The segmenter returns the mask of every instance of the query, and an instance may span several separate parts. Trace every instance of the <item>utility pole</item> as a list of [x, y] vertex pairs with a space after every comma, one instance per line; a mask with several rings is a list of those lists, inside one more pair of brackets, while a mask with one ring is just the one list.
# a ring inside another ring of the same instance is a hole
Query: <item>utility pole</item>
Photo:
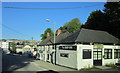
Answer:
[[34, 39], [32, 36], [32, 41]]

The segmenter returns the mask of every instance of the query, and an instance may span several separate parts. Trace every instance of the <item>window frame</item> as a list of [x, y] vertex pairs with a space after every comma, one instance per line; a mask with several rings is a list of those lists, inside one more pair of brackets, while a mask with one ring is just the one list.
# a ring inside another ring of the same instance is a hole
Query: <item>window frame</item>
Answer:
[[[82, 59], [92, 59], [92, 50], [90, 49], [84, 49], [82, 50], [83, 56], [82, 54]], [[88, 51], [90, 55], [88, 57], [88, 52], [85, 58], [85, 50], [87, 50]]]
[[[104, 59], [112, 59], [113, 57], [112, 56], [113, 54], [112, 53], [113, 52], [112, 49], [104, 49]], [[110, 54], [110, 57], [109, 57]], [[105, 51], [105, 50], [107, 50]], [[106, 52], [106, 51], [108, 51]]]
[[60, 57], [70, 58], [69, 57], [69, 53], [60, 53]]
[[[120, 58], [120, 49], [114, 49], [114, 59], [116, 59]], [[116, 50], [116, 51], [115, 52], [115, 50]], [[116, 55], [115, 56], [115, 54], [116, 54]]]

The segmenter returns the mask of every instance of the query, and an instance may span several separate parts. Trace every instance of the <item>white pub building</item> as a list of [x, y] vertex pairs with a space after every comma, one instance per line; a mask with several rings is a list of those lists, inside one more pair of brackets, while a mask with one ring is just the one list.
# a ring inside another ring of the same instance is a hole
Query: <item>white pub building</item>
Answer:
[[89, 68], [95, 66], [99, 66], [97, 65], [103, 66], [107, 64], [115, 64], [119, 62], [120, 62], [120, 40], [115, 37], [104, 31], [93, 30], [87, 29], [82, 28], [82, 29], [72, 34], [66, 38], [62, 40], [61, 39], [61, 43], [60, 41], [58, 46], [57, 44], [56, 59], [56, 64], [57, 64], [73, 68], [80, 70], [82, 68]]
[[[47, 61], [52, 62], [50, 61], [53, 60], [55, 64], [56, 64], [68, 67], [77, 69], [78, 70], [79, 70], [83, 68], [89, 68], [95, 66], [103, 66], [107, 64], [113, 64], [120, 63], [120, 40], [117, 38], [104, 31], [94, 30], [81, 28], [80, 30], [72, 34], [68, 33], [62, 33], [56, 37], [55, 46], [56, 44], [55, 50], [53, 46], [54, 45], [53, 41], [54, 41], [53, 37], [49, 37], [44, 41], [42, 41], [40, 45], [38, 47], [40, 51], [40, 59], [44, 61]], [[53, 56], [54, 59], [52, 59], [50, 55], [54, 49], [55, 52]]]

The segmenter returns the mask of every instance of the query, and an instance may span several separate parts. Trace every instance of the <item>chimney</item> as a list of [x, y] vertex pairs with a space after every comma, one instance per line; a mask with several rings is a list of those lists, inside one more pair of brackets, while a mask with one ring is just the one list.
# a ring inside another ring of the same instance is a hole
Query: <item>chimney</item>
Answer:
[[57, 37], [60, 33], [61, 35], [61, 30], [59, 28], [57, 31]]
[[47, 33], [46, 37], [47, 35], [47, 39], [50, 35], [50, 33]]

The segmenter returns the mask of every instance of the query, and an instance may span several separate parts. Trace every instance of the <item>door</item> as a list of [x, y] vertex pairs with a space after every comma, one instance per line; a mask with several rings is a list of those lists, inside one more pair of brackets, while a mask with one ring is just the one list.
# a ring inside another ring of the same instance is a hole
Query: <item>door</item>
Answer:
[[96, 66], [101, 66], [102, 64], [102, 49], [100, 48], [94, 48], [93, 53], [93, 64]]

